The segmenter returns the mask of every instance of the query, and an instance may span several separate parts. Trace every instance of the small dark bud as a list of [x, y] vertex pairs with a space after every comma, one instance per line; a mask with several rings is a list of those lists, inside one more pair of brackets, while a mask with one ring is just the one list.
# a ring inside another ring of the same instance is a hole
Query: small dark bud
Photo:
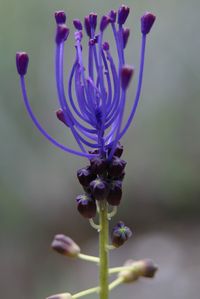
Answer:
[[91, 38], [91, 27], [89, 17], [90, 16], [86, 16], [84, 19], [84, 24], [85, 30], [88, 36]]
[[[121, 142], [118, 142], [114, 151], [114, 154], [112, 155], [119, 157], [119, 159], [122, 155], [123, 151], [123, 146], [119, 143]], [[109, 155], [112, 149], [112, 145], [114, 145], [112, 143], [108, 145], [108, 155]]]
[[122, 173], [126, 165], [126, 162], [123, 160], [115, 156], [113, 156], [113, 157], [110, 164], [109, 165], [108, 170], [108, 174], [112, 177], [119, 177]]
[[119, 25], [123, 25], [125, 23], [130, 11], [130, 8], [127, 6], [123, 5], [119, 8], [118, 13], [118, 23]]
[[95, 13], [90, 13], [89, 18], [90, 25], [95, 31], [97, 24], [97, 14]]
[[96, 176], [91, 170], [89, 166], [88, 167], [82, 168], [77, 171], [77, 177], [81, 185], [85, 187], [89, 187], [88, 186], [92, 180], [93, 181], [96, 177]]
[[56, 37], [55, 40], [57, 44], [59, 44], [67, 40], [69, 34], [69, 30], [66, 26], [65, 24], [59, 24], [57, 27]]
[[120, 203], [122, 196], [122, 185], [121, 181], [115, 180], [117, 181], [112, 181], [109, 187], [109, 192], [106, 198], [108, 203], [113, 206], [118, 206]]
[[119, 179], [117, 180], [123, 181], [123, 180], [125, 176], [125, 171], [123, 170], [121, 174], [116, 178], [113, 179]]
[[90, 153], [88, 154], [94, 154], [95, 155], [99, 154], [99, 150], [97, 149], [93, 149], [95, 150], [91, 150], [87, 151]]
[[109, 13], [110, 21], [111, 23], [115, 23], [116, 22], [116, 18], [117, 12], [113, 10], [112, 9]]
[[100, 31], [103, 32], [106, 28], [110, 22], [110, 20], [109, 16], [104, 16], [101, 18], [100, 27]]
[[29, 60], [28, 54], [25, 52], [17, 52], [16, 55], [16, 64], [17, 70], [19, 74], [19, 75], [24, 76], [27, 72], [27, 71]]
[[72, 299], [72, 295], [69, 293], [63, 293], [61, 294], [56, 294], [46, 298], [47, 299]]
[[156, 16], [148, 12], [146, 12], [141, 18], [141, 32], [144, 34], [148, 34], [150, 31], [155, 21], [156, 17]]
[[68, 127], [70, 126], [70, 121], [66, 119], [66, 118], [62, 109], [58, 109], [56, 112], [56, 115], [58, 119], [62, 122]]
[[94, 218], [96, 214], [96, 203], [94, 199], [91, 196], [87, 195], [78, 195], [76, 199], [78, 206], [77, 204], [77, 208], [80, 214], [84, 217], [90, 219], [90, 218]]
[[55, 236], [53, 241], [51, 245], [52, 249], [59, 253], [60, 254], [70, 257], [77, 257], [80, 252], [80, 247], [70, 238], [69, 237], [62, 234], [59, 234]]
[[109, 51], [109, 49], [110, 47], [108, 42], [104, 42], [102, 46], [104, 51]]
[[56, 23], [59, 24], [64, 24], [66, 21], [66, 15], [64, 11], [56, 11], [54, 15], [55, 17]]
[[90, 184], [90, 189], [92, 193], [92, 194], [96, 200], [103, 200], [107, 197], [108, 191], [108, 185], [104, 180], [98, 179], [93, 180]]
[[126, 28], [123, 28], [122, 34], [123, 40], [123, 47], [125, 50], [129, 37], [130, 33], [130, 29]]
[[158, 266], [154, 264], [154, 262], [150, 259], [145, 259], [144, 261], [143, 259], [144, 267], [142, 276], [149, 278], [153, 278], [158, 269]]
[[83, 29], [81, 21], [78, 19], [74, 19], [73, 22], [73, 24], [75, 28], [76, 29], [80, 31]]
[[124, 65], [121, 69], [121, 86], [123, 90], [126, 90], [128, 87], [132, 77], [134, 73], [134, 69], [131, 67], [127, 65]]
[[129, 228], [121, 221], [117, 223], [117, 225], [113, 228], [112, 235], [112, 245], [117, 248], [121, 246], [132, 236], [132, 232], [131, 232], [130, 228]]
[[107, 168], [107, 161], [104, 159], [99, 157], [95, 157], [90, 160], [91, 166], [92, 173], [93, 171], [96, 175], [97, 174], [101, 175]]

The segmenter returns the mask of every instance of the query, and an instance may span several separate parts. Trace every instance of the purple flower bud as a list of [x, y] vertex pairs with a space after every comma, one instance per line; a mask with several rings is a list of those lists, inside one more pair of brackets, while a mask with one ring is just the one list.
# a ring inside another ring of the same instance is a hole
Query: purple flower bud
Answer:
[[78, 195], [76, 199], [78, 206], [77, 204], [77, 208], [79, 212], [84, 218], [88, 218], [89, 219], [95, 217], [96, 213], [96, 203], [94, 199], [89, 195]]
[[113, 157], [110, 164], [109, 165], [108, 170], [108, 174], [112, 177], [117, 177], [121, 175], [126, 165], [126, 162], [123, 160], [115, 156], [113, 156]]
[[148, 34], [150, 31], [155, 21], [156, 18], [157, 17], [149, 12], [146, 12], [141, 18], [141, 32], [144, 34]]
[[84, 19], [84, 24], [85, 30], [88, 36], [91, 37], [91, 27], [90, 23], [89, 16], [86, 16]]
[[83, 29], [81, 21], [78, 19], [74, 19], [73, 22], [74, 27], [78, 30], [81, 31]]
[[111, 24], [112, 23], [115, 23], [116, 22], [116, 18], [117, 12], [113, 10], [111, 10], [108, 15], [109, 15], [110, 19]]
[[114, 206], [118, 206], [120, 203], [122, 196], [122, 185], [121, 181], [115, 180], [117, 181], [112, 181], [109, 187], [109, 192], [106, 198], [107, 202], [111, 205]]
[[107, 168], [107, 161], [104, 159], [99, 157], [95, 157], [90, 160], [91, 166], [92, 173], [93, 171], [96, 175], [97, 174], [101, 175]]
[[19, 75], [24, 76], [26, 74], [28, 66], [29, 60], [28, 54], [25, 52], [17, 52], [16, 55], [16, 62], [17, 70], [19, 74]]
[[102, 46], [104, 51], [108, 51], [110, 46], [109, 47], [109, 43], [108, 42], [104, 42]]
[[130, 228], [129, 228], [121, 221], [117, 223], [117, 225], [113, 228], [112, 235], [112, 245], [117, 248], [121, 246], [132, 236], [132, 232], [131, 232]]
[[118, 13], [118, 23], [119, 25], [123, 25], [125, 22], [129, 14], [130, 10], [131, 9], [127, 6], [123, 5], [119, 8]]
[[100, 31], [103, 32], [106, 28], [110, 22], [110, 20], [109, 16], [104, 16], [101, 18], [100, 27]]
[[95, 13], [91, 13], [90, 12], [89, 17], [90, 26], [95, 30], [97, 25], [97, 14]]
[[96, 200], [102, 200], [106, 198], [108, 193], [108, 185], [104, 180], [98, 179], [93, 180], [90, 184], [90, 187], [92, 194]]
[[88, 186], [92, 180], [93, 181], [96, 177], [96, 173], [95, 175], [91, 170], [90, 166], [87, 166], [87, 167], [79, 169], [77, 172], [77, 177], [81, 185], [85, 187], [89, 187]]
[[120, 76], [121, 74], [121, 86], [123, 90], [126, 90], [128, 87], [132, 77], [134, 73], [134, 69], [131, 66], [125, 65], [123, 67], [122, 65]]
[[66, 26], [65, 24], [59, 24], [57, 27], [56, 37], [55, 40], [57, 44], [59, 44], [63, 42], [67, 39], [69, 34], [69, 30]]
[[61, 108], [57, 110], [56, 113], [57, 118], [62, 122], [68, 127], [71, 125], [69, 125], [70, 123], [68, 120], [67, 122], [63, 111]]
[[66, 21], [66, 15], [64, 11], [56, 11], [54, 15], [55, 17], [56, 23], [59, 24], [64, 24]]
[[52, 249], [59, 253], [60, 254], [70, 257], [77, 257], [80, 252], [80, 247], [69, 237], [62, 234], [58, 234], [57, 236], [56, 234], [51, 245]]
[[45, 299], [72, 299], [72, 295], [69, 293], [64, 293], [60, 294], [56, 294], [51, 296]]
[[127, 48], [126, 47], [130, 33], [130, 29], [126, 28], [123, 28], [122, 36], [123, 38], [123, 48]]

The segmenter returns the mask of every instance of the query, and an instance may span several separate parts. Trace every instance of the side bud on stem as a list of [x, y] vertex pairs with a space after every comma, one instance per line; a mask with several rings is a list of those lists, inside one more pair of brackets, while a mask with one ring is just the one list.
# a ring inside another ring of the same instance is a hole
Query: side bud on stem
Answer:
[[131, 238], [132, 234], [132, 233], [129, 227], [125, 226], [125, 224], [121, 221], [117, 223], [117, 225], [113, 228], [112, 235], [112, 245], [117, 248], [123, 245], [127, 240]]
[[59, 234], [55, 236], [51, 245], [52, 249], [59, 253], [60, 254], [70, 257], [77, 257], [80, 252], [80, 247], [69, 237], [62, 234]]
[[[154, 278], [156, 272], [158, 269], [157, 265], [155, 265], [153, 261], [149, 259], [145, 259], [143, 260], [137, 261], [129, 260], [125, 262], [124, 267], [127, 268], [123, 270], [119, 273], [119, 277], [123, 278], [123, 282], [126, 283], [130, 283], [135, 281], [140, 277]], [[130, 269], [129, 267], [130, 265]]]

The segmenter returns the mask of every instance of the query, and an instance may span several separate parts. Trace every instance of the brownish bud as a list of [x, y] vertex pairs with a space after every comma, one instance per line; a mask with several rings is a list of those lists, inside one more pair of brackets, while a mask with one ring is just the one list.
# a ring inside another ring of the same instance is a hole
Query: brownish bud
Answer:
[[70, 257], [77, 257], [80, 252], [80, 247], [70, 238], [69, 237], [62, 234], [59, 234], [55, 236], [53, 241], [51, 245], [52, 249], [53, 249], [57, 252], [63, 255]]
[[149, 278], [153, 278], [158, 269], [158, 266], [155, 264], [154, 263], [151, 259], [145, 259], [144, 261], [143, 259], [144, 267], [144, 271], [142, 276]]
[[124, 283], [130, 283], [135, 281], [140, 277], [154, 278], [156, 272], [158, 269], [158, 268], [151, 259], [144, 259], [144, 260], [134, 261], [135, 260], [130, 260], [126, 261], [124, 265], [122, 266], [127, 267], [119, 273], [119, 277], [122, 277]]

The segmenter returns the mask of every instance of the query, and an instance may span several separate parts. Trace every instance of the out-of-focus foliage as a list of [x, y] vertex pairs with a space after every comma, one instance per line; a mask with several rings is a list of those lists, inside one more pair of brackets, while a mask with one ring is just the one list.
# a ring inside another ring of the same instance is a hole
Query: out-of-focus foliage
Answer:
[[[61, 232], [70, 235], [91, 253], [97, 252], [95, 234], [86, 221], [76, 213], [75, 196], [80, 192], [76, 179], [76, 170], [86, 164], [86, 160], [70, 156], [55, 149], [38, 133], [29, 119], [22, 102], [15, 66], [15, 51], [26, 50], [31, 57], [27, 79], [28, 90], [34, 110], [44, 126], [58, 139], [72, 146], [76, 146], [70, 135], [57, 120], [54, 112], [57, 108], [56, 91], [54, 80], [54, 26], [53, 11], [63, 9], [67, 12], [69, 26], [73, 31], [72, 18], [82, 18], [91, 11], [96, 11], [100, 16], [112, 8], [118, 8], [120, 1], [68, 0], [20, 0], [16, 1], [1, 0], [0, 7], [0, 134], [1, 138], [0, 155], [0, 258], [1, 272], [0, 286], [2, 298], [34, 299], [44, 298], [49, 294], [64, 290], [72, 292], [87, 287], [89, 282], [96, 285], [97, 276], [94, 268], [83, 263], [64, 260], [50, 251], [49, 247], [53, 234]], [[124, 254], [128, 258], [152, 257], [160, 263], [161, 270], [156, 281], [121, 288], [118, 292], [113, 292], [112, 298], [120, 298], [126, 294], [126, 298], [131, 298], [134, 291], [138, 298], [171, 298], [198, 298], [200, 271], [195, 265], [199, 259], [200, 245], [198, 238], [200, 203], [200, 172], [200, 139], [199, 135], [200, 125], [200, 96], [200, 41], [199, 34], [200, 2], [196, 0], [187, 0], [165, 1], [148, 0], [133, 1], [129, 0], [125, 3], [131, 7], [131, 14], [127, 24], [131, 29], [131, 37], [126, 51], [128, 64], [133, 64], [138, 70], [140, 35], [140, 15], [147, 9], [158, 15], [155, 25], [148, 38], [143, 93], [133, 125], [123, 141], [125, 148], [124, 158], [128, 161], [124, 189], [124, 198], [117, 218], [125, 220], [135, 232], [135, 236], [131, 242], [114, 254], [114, 258], [123, 264]], [[74, 56], [73, 33], [66, 44], [66, 76]], [[130, 88], [128, 106], [132, 104], [134, 88]]]

